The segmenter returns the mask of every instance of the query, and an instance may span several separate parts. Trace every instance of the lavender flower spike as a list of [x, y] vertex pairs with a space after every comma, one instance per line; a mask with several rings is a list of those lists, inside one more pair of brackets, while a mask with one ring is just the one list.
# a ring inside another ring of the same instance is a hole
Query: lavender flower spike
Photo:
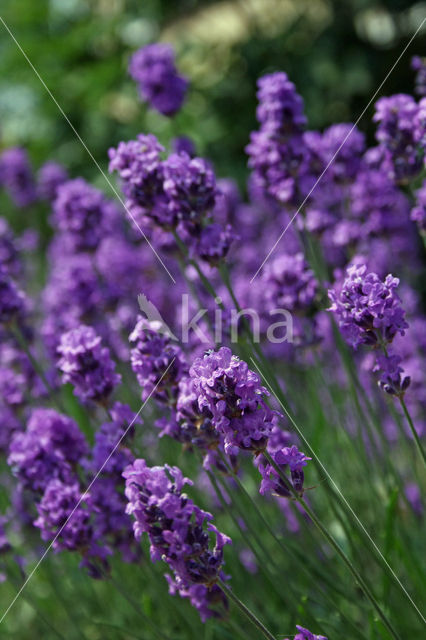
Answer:
[[401, 301], [395, 290], [399, 283], [399, 279], [389, 274], [382, 282], [376, 273], [367, 273], [367, 265], [353, 265], [347, 269], [347, 276], [342, 285], [339, 289], [330, 289], [328, 293], [332, 304], [329, 310], [335, 314], [340, 328], [347, 342], [355, 349], [361, 344], [367, 344], [371, 346], [379, 346], [391, 343], [397, 333], [403, 335], [408, 325], [404, 318], [405, 312], [401, 305]]
[[174, 53], [171, 46], [163, 43], [155, 43], [144, 47], [135, 52], [129, 62], [129, 73], [138, 85], [142, 100], [146, 101], [155, 109], [166, 116], [172, 116], [179, 111], [184, 100], [188, 85], [188, 81], [178, 73], [174, 60]]
[[[134, 530], [137, 540], [146, 532], [150, 541], [150, 551], [153, 562], [162, 559], [172, 568], [174, 577], [168, 579], [172, 591], [190, 599], [204, 617], [216, 614], [208, 607], [218, 579], [222, 577], [223, 547], [232, 541], [211, 523], [212, 515], [200, 509], [182, 491], [185, 484], [192, 484], [177, 467], [164, 466], [148, 467], [144, 459], [139, 459], [126, 468], [123, 475], [126, 480], [125, 492], [128, 502], [126, 512], [135, 517]], [[215, 547], [210, 549], [211, 533], [215, 538]]]
[[57, 350], [61, 357], [58, 362], [58, 367], [62, 371], [64, 383], [70, 382], [75, 388], [74, 392], [81, 400], [86, 401], [90, 400], [102, 403], [106, 401], [116, 385], [121, 381], [121, 376], [115, 373], [115, 364], [111, 359], [109, 349], [101, 346], [101, 339], [91, 327], [81, 325], [63, 335]]
[[190, 370], [190, 375], [194, 381], [194, 387], [198, 397], [199, 407], [201, 411], [205, 408], [211, 412], [213, 424], [218, 432], [223, 434], [226, 452], [231, 454], [237, 452], [239, 448], [259, 452], [265, 449], [270, 434], [277, 414], [266, 405], [264, 399], [268, 394], [265, 388], [261, 386], [259, 376], [248, 368], [248, 364], [234, 356], [229, 348], [223, 347], [216, 352], [210, 352], [202, 358], [196, 358]]

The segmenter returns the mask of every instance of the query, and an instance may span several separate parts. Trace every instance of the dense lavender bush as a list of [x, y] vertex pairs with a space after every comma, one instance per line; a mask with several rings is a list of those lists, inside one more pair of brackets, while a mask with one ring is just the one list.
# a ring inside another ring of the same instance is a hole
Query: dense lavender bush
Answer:
[[[97, 627], [100, 613], [115, 637], [138, 637], [142, 625], [145, 638], [232, 637], [305, 640], [419, 638], [424, 620], [420, 612], [424, 473], [426, 323], [422, 285], [424, 273], [426, 104], [424, 60], [415, 57], [417, 99], [408, 93], [380, 97], [375, 104], [376, 146], [368, 148], [365, 133], [350, 122], [334, 123], [323, 131], [310, 130], [303, 99], [284, 71], [269, 73], [258, 80], [258, 130], [249, 134], [247, 188], [240, 190], [231, 178], [217, 178], [215, 168], [176, 124], [171, 143], [162, 142], [168, 123], [163, 117], [156, 134], [131, 132], [133, 138], [109, 149], [109, 171], [118, 175], [126, 212], [99, 189], [56, 162], [46, 161], [34, 177], [25, 149], [4, 149], [0, 158], [0, 182], [14, 206], [38, 212], [28, 216], [30, 236], [10, 217], [0, 219], [0, 444], [2, 487], [0, 522], [0, 578], [14, 586], [8, 610], [21, 606], [20, 596], [34, 580], [41, 593], [27, 600], [50, 632], [63, 635], [44, 621], [48, 577], [39, 578], [39, 564], [47, 563], [64, 609], [77, 592], [86, 602], [90, 626], [68, 613], [80, 637], [104, 637]], [[146, 103], [169, 118], [183, 108], [188, 82], [177, 70], [171, 46], [151, 43], [132, 55], [128, 69]], [[34, 230], [40, 214], [51, 226], [51, 238], [41, 237], [40, 254], [34, 253]], [[15, 637], [18, 628], [11, 624], [5, 633]], [[33, 274], [43, 273], [43, 286]]]

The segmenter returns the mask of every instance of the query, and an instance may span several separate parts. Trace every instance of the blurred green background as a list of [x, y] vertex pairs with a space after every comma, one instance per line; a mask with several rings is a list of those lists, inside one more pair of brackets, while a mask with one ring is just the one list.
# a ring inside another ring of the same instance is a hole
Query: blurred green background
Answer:
[[[255, 127], [256, 79], [265, 72], [279, 69], [286, 70], [304, 97], [311, 128], [323, 127], [337, 121], [354, 120], [360, 113], [426, 14], [426, 2], [355, 0], [232, 0], [200, 2], [189, 0], [2, 0], [0, 14], [100, 164], [106, 166], [108, 148], [145, 130], [155, 133], [166, 143], [174, 134], [187, 134], [195, 140], [198, 152], [209, 156], [215, 163], [218, 175], [232, 175], [242, 183], [246, 173], [246, 160], [243, 150], [251, 130]], [[98, 172], [3, 25], [0, 24], [0, 144], [6, 146], [21, 144], [27, 147], [36, 166], [49, 158], [63, 162], [74, 175], [80, 174], [99, 182]], [[138, 100], [136, 88], [126, 73], [128, 56], [137, 48], [155, 40], [170, 41], [176, 48], [179, 67], [191, 79], [191, 90], [185, 107], [173, 122], [147, 109]], [[426, 53], [425, 32], [423, 28], [387, 81], [382, 93], [412, 91], [413, 74], [409, 66], [410, 55]], [[360, 125], [372, 140], [371, 107]]]

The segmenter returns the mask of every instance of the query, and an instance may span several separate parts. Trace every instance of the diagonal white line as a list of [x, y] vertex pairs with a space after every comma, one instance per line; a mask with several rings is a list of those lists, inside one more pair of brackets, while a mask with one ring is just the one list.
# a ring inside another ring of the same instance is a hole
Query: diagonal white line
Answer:
[[58, 102], [38, 71], [35, 67], [22, 47], [2, 17], [0, 15], [0, 21], [3, 25], [18, 48], [38, 79], [54, 103], [93, 162], [121, 204], [132, 221], [135, 225], [174, 284], [177, 284], [174, 278], [153, 246], [128, 208], [115, 187], [95, 158], [59, 103]]
[[26, 579], [0, 619], [0, 624], [2, 623], [6, 616], [17, 600], [45, 558], [76, 510], [84, 499], [88, 496], [88, 493], [112, 456], [121, 443], [147, 403], [163, 379], [174, 362], [175, 358], [173, 358], [159, 380], [142, 405], [120, 438], [117, 442], [104, 462], [101, 466], [85, 491], [80, 497], [77, 503], [53, 539], [50, 543], [37, 563]]
[[426, 624], [426, 620], [408, 592], [386, 559], [353, 509], [334, 480], [329, 473], [309, 442], [304, 435], [284, 405], [276, 395], [273, 390], [269, 382], [261, 370], [252, 357], [249, 358], [261, 375], [271, 392], [277, 400], [303, 441], [314, 455], [320, 466], [329, 480], [344, 502], [359, 525], [367, 536], [374, 547], [384, 562], [420, 617]]
[[299, 213], [303, 208], [309, 198], [331, 166], [344, 145], [354, 130], [357, 126], [391, 74], [394, 70], [409, 47], [423, 26], [426, 21], [425, 17], [393, 65], [371, 98], [338, 148], [316, 181], [311, 189], [270, 250], [264, 259], [262, 263], [250, 281], [251, 284], [262, 269], [265, 264]]

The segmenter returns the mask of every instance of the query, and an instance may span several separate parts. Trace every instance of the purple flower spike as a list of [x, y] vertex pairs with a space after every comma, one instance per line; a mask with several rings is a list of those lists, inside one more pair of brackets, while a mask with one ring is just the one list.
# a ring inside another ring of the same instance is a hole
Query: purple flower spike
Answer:
[[0, 183], [5, 187], [16, 206], [22, 208], [30, 205], [36, 200], [37, 196], [36, 188], [32, 171], [27, 153], [24, 149], [16, 147], [5, 150], [0, 157]]
[[[40, 529], [42, 539], [46, 541], [51, 540], [61, 531], [60, 535], [53, 543], [53, 548], [57, 551], [65, 549], [72, 551], [77, 550], [84, 550], [91, 542], [90, 512], [85, 501], [79, 502], [82, 494], [76, 477], [73, 482], [64, 483], [58, 479], [51, 480], [46, 487], [42, 500], [37, 506], [38, 517], [33, 524]], [[88, 496], [84, 496], [86, 501]]]
[[143, 390], [142, 396], [144, 400], [155, 390], [155, 396], [158, 400], [167, 404], [173, 403], [176, 397], [179, 382], [185, 371], [186, 367], [182, 351], [178, 345], [172, 343], [170, 338], [159, 331], [160, 327], [156, 321], [151, 322], [139, 315], [137, 323], [129, 338], [133, 346], [131, 353], [131, 365]]
[[261, 77], [258, 83], [258, 95], [259, 105], [257, 111], [257, 118], [260, 124], [260, 130], [251, 134], [250, 144], [246, 148], [249, 158], [249, 166], [254, 172], [254, 177], [256, 184], [266, 191], [280, 202], [288, 202], [294, 197], [296, 188], [295, 177], [304, 156], [303, 133], [306, 123], [306, 119], [303, 110], [303, 100], [297, 93], [294, 85], [282, 71]]
[[188, 85], [188, 81], [178, 73], [175, 65], [173, 48], [169, 45], [155, 43], [144, 47], [135, 52], [129, 62], [129, 73], [138, 86], [142, 100], [147, 102], [155, 109], [166, 116], [172, 116], [179, 111], [184, 100]]
[[67, 172], [63, 166], [55, 162], [46, 162], [40, 169], [38, 175], [38, 190], [39, 194], [42, 199], [52, 203], [55, 199], [57, 194], [58, 188], [68, 180], [68, 176]]
[[66, 235], [74, 251], [93, 251], [107, 232], [111, 231], [117, 212], [115, 204], [107, 200], [102, 192], [90, 185], [81, 177], [73, 180], [66, 181], [57, 188], [57, 194], [53, 206], [53, 225]]
[[[232, 542], [211, 523], [212, 515], [200, 509], [182, 491], [185, 484], [192, 484], [177, 467], [162, 466], [148, 467], [145, 460], [139, 459], [125, 469], [123, 475], [126, 480], [125, 492], [128, 502], [126, 512], [135, 518], [134, 531], [138, 540], [145, 532], [149, 537], [151, 558], [154, 562], [163, 558], [173, 571], [173, 577], [168, 577], [171, 593], [178, 593], [183, 597], [189, 597], [192, 604], [198, 608], [203, 619], [219, 613], [210, 609], [212, 604], [224, 603], [214, 586], [218, 578], [222, 576], [223, 546]], [[210, 549], [211, 537], [215, 538], [214, 548]]]
[[195, 391], [198, 396], [199, 409], [202, 411], [206, 409], [212, 414], [212, 422], [217, 431], [224, 437], [225, 449], [227, 453], [235, 453], [239, 448], [259, 452], [265, 448], [277, 414], [267, 406], [264, 399], [268, 394], [265, 388], [261, 386], [259, 376], [249, 369], [247, 363], [238, 359], [228, 348], [222, 347], [216, 352], [210, 352], [202, 358], [196, 358], [190, 370], [190, 375], [193, 379]]
[[59, 413], [52, 409], [39, 409], [33, 410], [25, 432], [16, 432], [11, 442], [8, 463], [24, 487], [36, 492], [43, 490], [50, 479], [55, 478], [67, 481], [75, 464], [88, 452], [86, 442], [76, 423], [70, 418]]
[[101, 339], [91, 327], [81, 325], [63, 335], [57, 350], [61, 357], [58, 362], [58, 366], [62, 373], [63, 383], [70, 383], [74, 385], [74, 393], [84, 402], [91, 400], [102, 403], [106, 401], [116, 385], [120, 383], [121, 376], [115, 373], [115, 363], [111, 360], [109, 348], [101, 346]]
[[360, 344], [366, 344], [374, 347], [391, 343], [397, 333], [403, 335], [408, 325], [404, 318], [405, 312], [401, 305], [401, 301], [395, 290], [399, 283], [398, 279], [389, 274], [382, 283], [376, 273], [367, 273], [367, 265], [353, 265], [347, 269], [347, 276], [339, 290], [330, 289], [328, 293], [332, 304], [329, 310], [335, 314], [340, 328], [346, 340], [353, 348], [357, 348]]
[[372, 120], [379, 123], [376, 136], [378, 141], [385, 149], [387, 158], [392, 168], [392, 172], [396, 181], [403, 182], [418, 174], [422, 166], [422, 158], [419, 151], [422, 135], [422, 131], [419, 125], [419, 107], [413, 97], [405, 94], [397, 94], [392, 96], [380, 98], [376, 104], [376, 112]]

